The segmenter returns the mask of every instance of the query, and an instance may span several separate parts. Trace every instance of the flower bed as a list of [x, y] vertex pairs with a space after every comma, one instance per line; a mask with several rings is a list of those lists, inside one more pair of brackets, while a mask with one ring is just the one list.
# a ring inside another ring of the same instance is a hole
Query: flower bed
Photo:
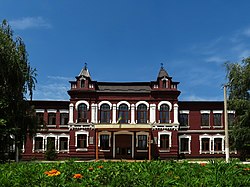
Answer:
[[184, 163], [162, 161], [140, 162], [81, 162], [67, 161], [62, 163], [20, 163], [4, 164], [0, 165], [0, 182], [1, 186], [82, 186], [161, 186], [214, 186], [218, 187], [223, 186], [250, 186], [250, 170], [249, 166], [234, 162], [226, 164], [226, 163], [215, 161], [204, 164], [192, 163], [182, 162]]

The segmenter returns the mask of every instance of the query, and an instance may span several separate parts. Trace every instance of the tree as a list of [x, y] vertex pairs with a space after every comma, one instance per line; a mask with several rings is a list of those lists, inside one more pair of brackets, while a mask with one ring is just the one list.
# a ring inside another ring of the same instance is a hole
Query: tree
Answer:
[[232, 130], [230, 134], [230, 139], [233, 147], [237, 149], [240, 153], [241, 159], [245, 159], [247, 154], [250, 150], [250, 57], [243, 59], [241, 63], [226, 63], [228, 83], [229, 97], [229, 108], [235, 111], [235, 121], [234, 119]]
[[[36, 120], [34, 110], [27, 101], [26, 96], [27, 94], [32, 100], [33, 89], [34, 91], [36, 80], [36, 69], [31, 68], [30, 64], [28, 60], [28, 55], [24, 43], [20, 37], [14, 38], [13, 35], [13, 31], [6, 21], [5, 19], [0, 26], [0, 136], [1, 136], [0, 140], [1, 148], [0, 153], [2, 153], [1, 158], [10, 149], [10, 145], [8, 145], [10, 137], [14, 140], [15, 150], [17, 156], [21, 145], [26, 139], [27, 133], [32, 136], [36, 130]], [[18, 161], [18, 157], [16, 157], [16, 161]]]

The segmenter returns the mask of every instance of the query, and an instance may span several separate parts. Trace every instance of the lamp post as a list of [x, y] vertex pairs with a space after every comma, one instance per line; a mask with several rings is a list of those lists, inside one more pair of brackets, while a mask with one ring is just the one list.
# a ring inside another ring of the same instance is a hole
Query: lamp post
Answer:
[[228, 118], [227, 103], [227, 85], [224, 85], [224, 122], [225, 120], [224, 124], [225, 128], [224, 126], [225, 130], [225, 147], [226, 161], [228, 164], [229, 160], [229, 141], [228, 126]]

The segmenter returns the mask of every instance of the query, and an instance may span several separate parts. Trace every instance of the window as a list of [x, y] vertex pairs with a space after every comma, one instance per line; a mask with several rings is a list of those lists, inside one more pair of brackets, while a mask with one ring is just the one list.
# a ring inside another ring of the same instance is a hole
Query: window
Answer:
[[41, 113], [36, 113], [36, 116], [38, 125], [39, 125], [43, 126], [44, 124], [44, 113], [39, 112]]
[[47, 140], [47, 150], [55, 150], [55, 137], [48, 137]]
[[48, 113], [48, 125], [56, 125], [56, 113]]
[[87, 106], [86, 104], [79, 104], [78, 109], [78, 122], [87, 122], [88, 115], [86, 114], [88, 113]]
[[137, 108], [137, 123], [147, 123], [147, 106], [144, 104], [140, 104]]
[[67, 125], [69, 120], [69, 114], [67, 113], [60, 113], [60, 124], [63, 125]]
[[100, 148], [103, 150], [109, 149], [109, 135], [100, 135]]
[[77, 137], [77, 148], [81, 148], [79, 149], [83, 148], [87, 148], [87, 135], [85, 134], [78, 134]]
[[189, 124], [189, 114], [185, 113], [183, 113], [179, 115], [179, 118], [180, 126], [187, 127]]
[[202, 152], [206, 152], [210, 151], [210, 139], [208, 138], [202, 138], [202, 142], [201, 140], [202, 144]]
[[160, 135], [160, 148], [165, 149], [169, 149], [170, 148], [169, 143], [169, 135], [167, 134], [163, 134], [165, 135]]
[[83, 88], [85, 87], [85, 81], [86, 80], [82, 79], [80, 81], [80, 87]]
[[201, 114], [201, 126], [209, 126], [209, 114], [208, 113], [205, 113]]
[[222, 151], [222, 138], [214, 138], [214, 151]]
[[107, 104], [102, 104], [100, 108], [100, 123], [110, 123], [111, 112], [109, 111], [111, 110], [109, 105]]
[[167, 81], [165, 80], [163, 80], [162, 84], [162, 88], [167, 88]]
[[128, 106], [126, 104], [122, 104], [120, 105], [118, 111], [119, 109], [118, 115], [118, 119], [120, 123], [128, 123], [129, 114], [128, 110]]
[[35, 137], [35, 150], [42, 150], [43, 148], [43, 137]]
[[160, 107], [160, 123], [169, 123], [169, 106], [166, 104], [162, 104]]
[[214, 126], [222, 126], [222, 117], [221, 113], [214, 113]]
[[138, 149], [144, 150], [147, 149], [147, 135], [138, 135]]
[[59, 149], [60, 151], [67, 150], [68, 150], [68, 138], [66, 137], [60, 137], [59, 140]]
[[234, 113], [228, 113], [228, 126], [231, 127], [232, 127], [235, 119], [235, 117]]
[[180, 151], [183, 152], [189, 152], [189, 138], [181, 138], [180, 141]]

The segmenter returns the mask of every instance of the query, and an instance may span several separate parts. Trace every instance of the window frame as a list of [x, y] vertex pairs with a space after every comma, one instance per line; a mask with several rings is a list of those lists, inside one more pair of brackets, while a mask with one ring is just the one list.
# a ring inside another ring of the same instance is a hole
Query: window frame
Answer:
[[88, 121], [88, 105], [85, 103], [79, 103], [77, 107], [77, 123], [87, 123]]
[[[129, 122], [129, 106], [127, 104], [123, 103], [119, 105], [118, 108], [118, 116], [117, 120], [118, 119], [122, 116], [121, 121], [120, 119], [119, 123], [128, 124]], [[124, 106], [128, 107], [126, 109], [122, 109], [120, 108]]]
[[[170, 150], [172, 146], [172, 132], [168, 131], [161, 131], [163, 132], [158, 132], [158, 147], [160, 148], [159, 152], [170, 152]], [[168, 148], [162, 148], [161, 145], [161, 136], [163, 135], [168, 135], [169, 139], [169, 144]]]
[[[191, 154], [191, 135], [183, 135], [179, 136], [179, 153], [181, 154], [182, 153], [187, 154]], [[188, 146], [188, 150], [182, 150], [182, 139], [188, 139], [188, 143], [187, 141], [188, 145], [186, 146]]]
[[137, 124], [144, 124], [148, 123], [148, 108], [146, 104], [142, 103], [138, 105], [136, 109]]
[[[89, 132], [88, 131], [84, 131], [83, 130], [75, 132], [75, 145], [76, 151], [88, 151], [89, 143]], [[85, 135], [86, 137], [86, 148], [79, 148], [78, 145], [78, 135]]]
[[[170, 108], [168, 104], [162, 104], [161, 106], [160, 104], [159, 117], [159, 122], [162, 124], [166, 123], [170, 123]], [[167, 110], [163, 109], [163, 107], [167, 107]]]

